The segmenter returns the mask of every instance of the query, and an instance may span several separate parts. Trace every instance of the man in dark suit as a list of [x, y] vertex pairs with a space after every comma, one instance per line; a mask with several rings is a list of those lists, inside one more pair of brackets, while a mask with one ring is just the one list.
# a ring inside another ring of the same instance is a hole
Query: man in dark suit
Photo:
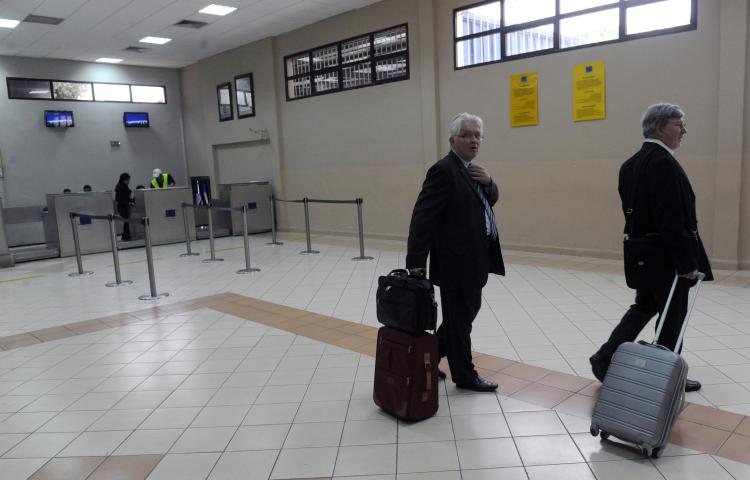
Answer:
[[440, 288], [443, 321], [437, 331], [441, 358], [447, 356], [453, 381], [458, 387], [478, 391], [495, 391], [497, 384], [479, 377], [472, 361], [470, 335], [473, 321], [481, 306], [481, 291], [487, 281], [488, 273], [505, 274], [496, 225], [492, 207], [498, 200], [498, 188], [484, 167], [473, 163], [482, 141], [483, 122], [478, 116], [462, 113], [455, 118], [451, 125], [450, 138], [451, 152], [432, 166], [428, 171], [413, 211], [409, 233], [406, 268], [424, 273], [428, 255], [430, 255], [430, 280]]
[[[602, 382], [614, 352], [621, 343], [634, 341], [651, 318], [662, 310], [666, 302], [676, 271], [679, 277], [658, 343], [674, 351], [687, 309], [689, 289], [695, 284], [699, 272], [705, 273], [707, 281], [713, 279], [709, 262], [697, 229], [695, 196], [686, 173], [673, 155], [686, 132], [683, 111], [677, 105], [662, 103], [650, 106], [643, 115], [642, 128], [645, 141], [639, 151], [621, 166], [618, 187], [626, 220], [625, 233], [631, 238], [652, 237], [664, 252], [663, 262], [646, 270], [648, 282], [636, 288], [635, 302], [625, 314], [606, 342], [590, 359], [594, 375]], [[697, 391], [702, 387], [698, 381], [687, 380], [685, 391]]]

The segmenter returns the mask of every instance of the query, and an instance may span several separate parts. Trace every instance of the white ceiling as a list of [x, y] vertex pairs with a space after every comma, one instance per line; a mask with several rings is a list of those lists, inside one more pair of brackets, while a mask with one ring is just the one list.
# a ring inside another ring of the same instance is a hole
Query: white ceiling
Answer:
[[[62, 18], [63, 22], [56, 26], [23, 22], [14, 29], [0, 28], [0, 55], [50, 58], [89, 61], [102, 57], [122, 58], [124, 64], [164, 67], [183, 67], [199, 60], [254, 41], [284, 33], [341, 13], [366, 6], [380, 0], [0, 0], [0, 18], [21, 20], [30, 14]], [[224, 17], [197, 13], [211, 3], [237, 7], [237, 11]], [[170, 43], [163, 45], [151, 45], [138, 42], [146, 35], [173, 38]], [[206, 22], [210, 24], [198, 30], [173, 25], [184, 19]], [[145, 47], [150, 49], [142, 53], [122, 51], [129, 46]]]

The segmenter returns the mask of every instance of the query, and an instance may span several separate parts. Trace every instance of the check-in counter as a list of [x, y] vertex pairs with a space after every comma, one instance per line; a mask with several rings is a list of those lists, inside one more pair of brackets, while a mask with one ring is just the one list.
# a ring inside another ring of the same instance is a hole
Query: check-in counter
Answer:
[[[248, 233], [254, 233], [271, 231], [271, 204], [270, 197], [272, 193], [270, 182], [265, 181], [254, 182], [225, 184], [219, 185], [219, 196], [221, 203], [232, 208], [240, 208], [245, 204], [248, 208]], [[243, 225], [241, 211], [231, 211], [232, 235], [243, 235]]]
[[[190, 187], [171, 187], [159, 189], [137, 189], [134, 193], [135, 205], [131, 210], [131, 220], [147, 216], [150, 220], [150, 228], [152, 243], [154, 245], [185, 242], [185, 234], [182, 209], [182, 203], [192, 204], [192, 191]], [[195, 225], [194, 214], [191, 208], [187, 210], [188, 230], [191, 240], [195, 240]]]
[[[61, 258], [75, 255], [75, 250], [70, 216], [71, 212], [94, 215], [107, 215], [114, 214], [111, 191], [101, 192], [72, 193], [64, 194], [46, 194], [48, 212], [44, 220], [45, 237], [49, 246], [58, 246]], [[81, 251], [83, 254], [98, 253], [111, 250], [108, 222], [84, 217], [75, 219], [78, 224], [78, 228]]]

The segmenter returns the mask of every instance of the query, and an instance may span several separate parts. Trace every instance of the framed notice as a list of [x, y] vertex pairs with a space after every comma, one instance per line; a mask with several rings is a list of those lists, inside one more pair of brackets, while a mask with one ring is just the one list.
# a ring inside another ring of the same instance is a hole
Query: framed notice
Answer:
[[573, 122], [593, 120], [597, 120], [606, 118], [606, 85], [605, 64], [602, 60], [593, 62], [575, 65], [573, 75]]
[[539, 120], [538, 105], [538, 76], [537, 72], [526, 72], [528, 73], [513, 74], [510, 78], [510, 123], [511, 127], [518, 127], [538, 125]]
[[217, 96], [219, 115], [219, 121], [227, 121], [233, 119], [233, 113], [231, 97], [231, 86], [229, 82], [217, 85]]
[[253, 87], [253, 77], [252, 73], [235, 76], [234, 83], [237, 106], [237, 119], [242, 118], [255, 116], [254, 96]]

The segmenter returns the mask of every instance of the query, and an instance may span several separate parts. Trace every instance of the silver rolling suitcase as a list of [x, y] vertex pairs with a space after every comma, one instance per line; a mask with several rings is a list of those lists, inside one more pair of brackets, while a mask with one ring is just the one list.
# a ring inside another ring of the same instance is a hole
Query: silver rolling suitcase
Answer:
[[[610, 435], [635, 444], [648, 456], [658, 458], [669, 440], [674, 422], [683, 406], [685, 394], [684, 390], [688, 368], [686, 361], [678, 354], [656, 343], [659, 337], [664, 322], [660, 322], [654, 340], [651, 344], [627, 342], [619, 346], [612, 359], [597, 400], [591, 422], [591, 434], [606, 439]], [[679, 351], [704, 273], [700, 273], [692, 298], [674, 350]], [[678, 279], [676, 274], [666, 304], [662, 312], [662, 318], [667, 314]]]

